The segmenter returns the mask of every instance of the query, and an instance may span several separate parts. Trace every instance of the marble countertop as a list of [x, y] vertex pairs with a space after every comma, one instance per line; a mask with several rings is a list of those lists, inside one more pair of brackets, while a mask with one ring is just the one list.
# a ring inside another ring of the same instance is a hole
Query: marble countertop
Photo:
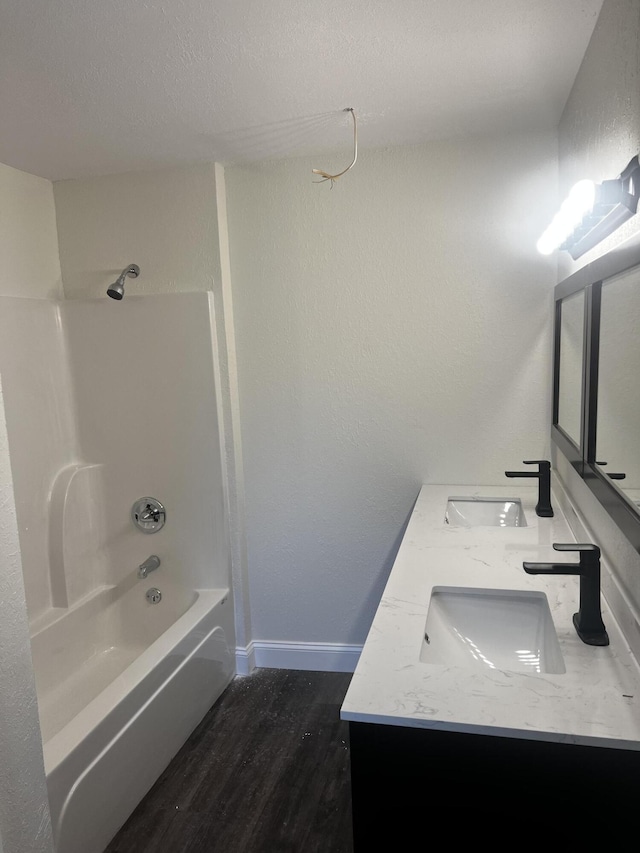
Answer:
[[[579, 555], [554, 551], [552, 543], [577, 541], [553, 493], [554, 518], [540, 518], [536, 515], [537, 487], [508, 484], [504, 487], [452, 486], [423, 486], [419, 495], [354, 674], [341, 709], [342, 720], [475, 733], [640, 750], [640, 669], [603, 596], [602, 615], [611, 643], [605, 647], [588, 646], [578, 638], [571, 619], [579, 603], [579, 577], [527, 575], [522, 568], [523, 561], [576, 563]], [[448, 666], [422, 663], [420, 656], [432, 587], [451, 586], [541, 591], [546, 594], [567, 672], [560, 674], [507, 671], [476, 666]], [[446, 525], [444, 518], [449, 496], [520, 498], [526, 517], [527, 527], [461, 527]]]

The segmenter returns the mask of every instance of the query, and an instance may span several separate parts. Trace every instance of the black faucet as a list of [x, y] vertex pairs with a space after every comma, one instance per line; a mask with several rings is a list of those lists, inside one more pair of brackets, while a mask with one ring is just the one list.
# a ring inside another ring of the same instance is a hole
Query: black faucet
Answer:
[[554, 513], [551, 504], [551, 465], [549, 461], [543, 460], [535, 460], [531, 461], [524, 461], [523, 464], [531, 465], [538, 464], [538, 471], [525, 472], [505, 471], [506, 476], [512, 478], [538, 478], [539, 482], [539, 496], [538, 503], [536, 507], [536, 514], [540, 517], [553, 517]]
[[[626, 473], [622, 472], [618, 473], [611, 473], [605, 472], [610, 479], [615, 480], [621, 480], [626, 479]], [[602, 462], [596, 461], [596, 465], [603, 467], [607, 465], [607, 462]]]
[[573, 622], [579, 637], [586, 644], [600, 646], [609, 646], [609, 638], [601, 616], [600, 593], [600, 549], [592, 544], [577, 544], [573, 543], [563, 544], [554, 543], [553, 548], [557, 551], [576, 551], [580, 553], [580, 560], [578, 564], [570, 563], [539, 563], [523, 562], [523, 569], [529, 574], [580, 575], [580, 590], [579, 611], [573, 615]]

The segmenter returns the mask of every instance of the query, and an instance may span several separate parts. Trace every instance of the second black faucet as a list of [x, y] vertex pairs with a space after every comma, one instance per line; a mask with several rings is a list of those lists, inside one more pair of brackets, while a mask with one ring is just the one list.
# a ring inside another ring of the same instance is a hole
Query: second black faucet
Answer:
[[573, 615], [573, 622], [579, 637], [586, 644], [598, 646], [609, 646], [609, 638], [602, 619], [600, 597], [601, 578], [600, 549], [593, 544], [553, 543], [554, 550], [563, 552], [576, 551], [580, 554], [579, 563], [545, 563], [523, 562], [523, 568], [528, 574], [565, 575], [580, 575], [580, 600], [579, 611]]
[[553, 517], [554, 513], [551, 504], [551, 465], [549, 461], [545, 460], [534, 460], [532, 461], [524, 461], [523, 464], [532, 465], [538, 465], [538, 471], [526, 471], [522, 472], [510, 471], [505, 471], [505, 475], [510, 478], [537, 478], [539, 482], [539, 489], [538, 502], [536, 508], [536, 514], [540, 517]]

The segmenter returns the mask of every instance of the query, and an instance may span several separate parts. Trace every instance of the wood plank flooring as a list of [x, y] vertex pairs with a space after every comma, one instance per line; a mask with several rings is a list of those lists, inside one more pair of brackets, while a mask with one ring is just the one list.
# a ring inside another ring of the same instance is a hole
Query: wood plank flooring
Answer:
[[353, 853], [348, 723], [339, 719], [339, 711], [352, 674], [261, 669], [249, 676], [235, 679], [109, 845], [105, 853]]

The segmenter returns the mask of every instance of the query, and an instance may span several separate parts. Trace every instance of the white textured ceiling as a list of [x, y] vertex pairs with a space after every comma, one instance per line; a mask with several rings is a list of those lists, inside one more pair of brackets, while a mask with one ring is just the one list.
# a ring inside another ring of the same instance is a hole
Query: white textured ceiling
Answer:
[[214, 160], [225, 162], [284, 156], [350, 146], [350, 117], [342, 109], [353, 106], [359, 119], [359, 147], [413, 143], [456, 135], [556, 127], [592, 31], [603, 0], [0, 0], [0, 162], [53, 180]]

